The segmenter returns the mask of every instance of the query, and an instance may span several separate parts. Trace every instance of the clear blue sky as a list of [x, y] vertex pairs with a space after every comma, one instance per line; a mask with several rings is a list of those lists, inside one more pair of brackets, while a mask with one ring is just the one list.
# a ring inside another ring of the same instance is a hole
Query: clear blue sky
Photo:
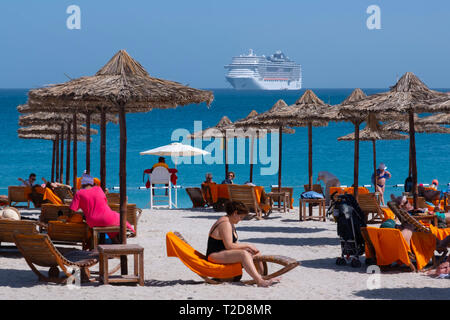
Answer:
[[[450, 88], [450, 0], [421, 1], [389, 0], [245, 0], [176, 0], [168, 1], [130, 0], [126, 1], [98, 0], [42, 0], [38, 1], [2, 0], [0, 4], [0, 88], [26, 88], [67, 81], [65, 73], [74, 78], [95, 73], [118, 49], [125, 49], [146, 68], [151, 75], [200, 88], [230, 87], [225, 83], [223, 66], [231, 61], [231, 56], [247, 52], [250, 47], [258, 54], [270, 54], [280, 48], [291, 58], [302, 65], [305, 88], [337, 88], [370, 87], [383, 88], [393, 84], [397, 76], [407, 71], [413, 71], [432, 88]], [[66, 8], [73, 4], [81, 7], [81, 30], [66, 29]], [[381, 30], [367, 30], [367, 6], [377, 4], [381, 10]]]

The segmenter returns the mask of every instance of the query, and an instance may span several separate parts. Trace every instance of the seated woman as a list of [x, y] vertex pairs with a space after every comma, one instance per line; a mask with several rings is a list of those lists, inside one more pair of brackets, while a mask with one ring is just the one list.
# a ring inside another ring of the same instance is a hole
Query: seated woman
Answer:
[[[83, 177], [81, 181], [82, 189], [76, 193], [70, 206], [71, 211], [76, 211], [81, 208], [84, 214], [87, 223], [91, 228], [95, 227], [120, 226], [120, 215], [111, 209], [108, 205], [106, 196], [102, 189], [98, 186], [94, 186], [94, 179], [90, 176], [86, 174]], [[118, 233], [109, 233], [108, 235], [112, 241], [118, 243], [118, 238], [117, 240]], [[136, 232], [131, 225], [127, 221], [127, 228], [134, 232]]]
[[[252, 244], [238, 242], [237, 234], [234, 226], [242, 220], [248, 214], [248, 210], [243, 203], [234, 201], [225, 203], [225, 207], [227, 215], [220, 218], [213, 225], [209, 233], [207, 248], [207, 258], [210, 262], [223, 264], [240, 263], [246, 271], [256, 282], [258, 286], [267, 287], [274, 283], [279, 282], [278, 278], [268, 280], [264, 280], [257, 270], [253, 262], [253, 256], [260, 254], [259, 250], [255, 248]], [[259, 270], [263, 270], [261, 265]]]

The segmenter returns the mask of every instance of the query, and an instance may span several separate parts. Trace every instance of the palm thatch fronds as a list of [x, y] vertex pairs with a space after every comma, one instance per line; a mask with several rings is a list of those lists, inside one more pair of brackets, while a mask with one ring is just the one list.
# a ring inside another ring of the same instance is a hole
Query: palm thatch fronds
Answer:
[[74, 108], [80, 110], [96, 109], [100, 107], [106, 108], [111, 112], [118, 112], [121, 106], [125, 107], [127, 112], [145, 112], [155, 108], [164, 109], [177, 107], [178, 105], [197, 104], [205, 102], [209, 105], [213, 100], [212, 92], [190, 88], [176, 82], [150, 77], [143, 67], [124, 50], [120, 50], [93, 76], [87, 76], [72, 80], [65, 83], [52, 85], [44, 88], [30, 90], [28, 94], [30, 107], [39, 110], [55, 111], [55, 108]]
[[[415, 132], [420, 133], [433, 133], [450, 134], [450, 128], [446, 127], [436, 124], [429, 124], [415, 123]], [[404, 121], [392, 121], [388, 122], [382, 126], [382, 131], [404, 132], [409, 133], [410, 130], [409, 123]]]
[[419, 124], [427, 124], [446, 125], [450, 125], [450, 114], [448, 113], [438, 113], [436, 114], [418, 119], [417, 122]]
[[[19, 116], [19, 126], [27, 126], [44, 124], [53, 123], [53, 124], [62, 123], [73, 122], [73, 113], [39, 112], [34, 112]], [[91, 124], [95, 124], [99, 125], [101, 120], [99, 114], [93, 114], [90, 118]], [[118, 118], [113, 114], [106, 114], [106, 121], [116, 124], [118, 123]], [[82, 113], [77, 113], [76, 115], [78, 123], [86, 123], [86, 115]]]
[[[51, 125], [36, 125], [25, 127], [19, 128], [18, 131], [19, 134], [33, 133], [50, 134], [59, 134], [61, 131], [61, 127], [58, 125], [53, 125], [49, 124]], [[87, 131], [86, 127], [82, 126], [78, 126], [77, 131], [79, 136], [80, 135], [85, 135]], [[90, 130], [91, 136], [92, 134], [96, 134], [99, 132], [96, 130], [91, 128]]]
[[[18, 133], [18, 137], [22, 139], [38, 139], [55, 141], [57, 140], [61, 140], [61, 135], [53, 134], [47, 134], [36, 132], [38, 133], [31, 132], [27, 132], [29, 133]], [[86, 140], [86, 136], [84, 135], [79, 135], [78, 137], [78, 141], [85, 142]], [[67, 135], [63, 135], [62, 140], [67, 140]]]

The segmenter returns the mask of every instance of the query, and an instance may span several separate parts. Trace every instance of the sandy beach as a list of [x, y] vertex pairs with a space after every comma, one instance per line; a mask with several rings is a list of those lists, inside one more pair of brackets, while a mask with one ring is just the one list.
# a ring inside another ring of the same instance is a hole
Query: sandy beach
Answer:
[[[145, 210], [138, 226], [138, 237], [129, 239], [129, 243], [137, 243], [144, 247], [145, 265], [145, 286], [105, 285], [97, 283], [83, 284], [79, 287], [72, 288], [62, 285], [40, 283], [23, 258], [14, 250], [5, 250], [0, 256], [0, 296], [1, 300], [16, 299], [78, 299], [82, 300], [101, 299], [109, 300], [124, 299], [149, 299], [178, 300], [182, 299], [207, 300], [258, 300], [359, 299], [443, 299], [449, 291], [449, 284], [447, 279], [434, 279], [421, 273], [401, 272], [382, 273], [380, 277], [379, 289], [369, 290], [367, 283], [370, 275], [366, 273], [366, 266], [356, 269], [349, 266], [336, 266], [335, 260], [340, 254], [339, 239], [336, 232], [336, 225], [333, 221], [321, 222], [314, 221], [298, 222], [298, 207], [288, 213], [273, 213], [268, 219], [243, 221], [236, 226], [240, 241], [253, 243], [264, 254], [273, 254], [291, 257], [301, 262], [300, 266], [282, 276], [281, 282], [269, 288], [262, 288], [237, 284], [209, 285], [188, 269], [179, 259], [166, 257], [165, 234], [170, 231], [179, 231], [193, 247], [202, 252], [206, 252], [206, 244], [208, 229], [221, 214], [209, 209]], [[129, 259], [129, 267], [132, 271], [132, 259]], [[244, 272], [243, 279], [249, 279], [248, 275]], [[94, 272], [99, 267], [93, 267]]]

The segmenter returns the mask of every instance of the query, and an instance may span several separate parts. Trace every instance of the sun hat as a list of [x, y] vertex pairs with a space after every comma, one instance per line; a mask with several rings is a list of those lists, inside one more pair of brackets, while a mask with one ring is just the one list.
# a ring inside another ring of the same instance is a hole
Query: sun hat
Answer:
[[20, 212], [15, 208], [11, 207], [6, 207], [2, 210], [1, 211], [1, 218], [6, 219], [14, 220], [18, 221], [21, 220]]
[[380, 228], [390, 228], [394, 229], [396, 226], [396, 225], [395, 221], [391, 219], [387, 219], [387, 220], [383, 222], [380, 226]]
[[382, 170], [386, 170], [387, 168], [387, 167], [384, 163], [380, 163], [378, 167], [378, 169]]
[[84, 185], [92, 185], [93, 187], [94, 183], [94, 178], [88, 174], [87, 173], [83, 173], [82, 177], [81, 178], [81, 183], [82, 187]]

